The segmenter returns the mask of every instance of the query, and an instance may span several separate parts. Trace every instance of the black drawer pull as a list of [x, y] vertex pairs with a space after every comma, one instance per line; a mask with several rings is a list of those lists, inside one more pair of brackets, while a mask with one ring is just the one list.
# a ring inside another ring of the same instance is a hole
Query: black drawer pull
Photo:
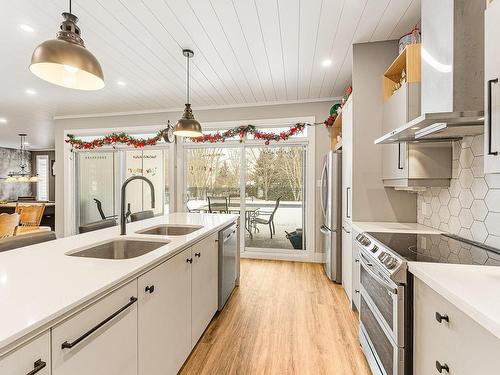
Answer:
[[436, 312], [435, 315], [436, 320], [440, 323], [442, 323], [442, 321], [445, 321], [449, 323], [449, 319], [448, 315], [444, 314], [440, 314], [439, 312]]
[[38, 360], [34, 362], [34, 367], [35, 368], [25, 375], [33, 375], [37, 373], [46, 367], [46, 362], [45, 362], [40, 359], [38, 359]]
[[155, 286], [153, 285], [149, 286], [146, 286], [145, 288], [145, 292], [149, 292], [151, 294], [154, 292], [155, 288]]
[[66, 341], [62, 343], [61, 348], [63, 349], [72, 348], [103, 326], [118, 315], [135, 303], [138, 299], [135, 297], [130, 297], [130, 301], [125, 305], [118, 310], [107, 318], [85, 333], [74, 341], [70, 342]]
[[436, 368], [440, 374], [441, 373], [442, 373], [444, 369], [444, 371], [449, 372], [449, 366], [446, 364], [442, 364], [438, 361], [436, 361]]
[[193, 254], [196, 256], [194, 257], [199, 257], [200, 258], [201, 257], [201, 253], [200, 252]]
[[192, 263], [193, 261], [193, 259], [191, 258], [189, 258], [187, 259], [186, 260], [187, 263]]

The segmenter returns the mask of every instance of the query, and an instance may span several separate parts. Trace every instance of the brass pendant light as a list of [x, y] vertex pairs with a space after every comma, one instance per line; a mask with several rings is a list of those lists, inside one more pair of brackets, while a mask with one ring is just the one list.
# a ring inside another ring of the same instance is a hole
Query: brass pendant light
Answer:
[[85, 48], [84, 42], [80, 35], [80, 28], [75, 24], [79, 21], [75, 15], [71, 13], [71, 0], [69, 2], [69, 12], [62, 13], [64, 20], [60, 26], [60, 31], [56, 34], [57, 39], [48, 40], [42, 43], [34, 50], [29, 68], [32, 73], [44, 80], [54, 84], [69, 88], [81, 90], [98, 90], [104, 87], [104, 77], [100, 64], [94, 55]]
[[178, 120], [175, 126], [174, 131], [174, 135], [184, 137], [199, 137], [203, 135], [201, 126], [199, 122], [195, 119], [191, 109], [190, 98], [190, 69], [189, 60], [194, 56], [194, 52], [188, 49], [184, 49], [183, 54], [187, 59], [187, 100], [185, 105], [185, 109], [181, 119]]

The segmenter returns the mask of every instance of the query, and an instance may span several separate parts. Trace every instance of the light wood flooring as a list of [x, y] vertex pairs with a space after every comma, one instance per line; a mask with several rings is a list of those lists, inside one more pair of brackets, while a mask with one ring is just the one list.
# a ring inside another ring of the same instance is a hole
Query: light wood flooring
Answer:
[[330, 282], [324, 275], [321, 264], [243, 259], [241, 263], [241, 286], [235, 290], [223, 311], [212, 321], [180, 373], [185, 374], [332, 374], [336, 375], [351, 374], [362, 375], [371, 373], [359, 345], [357, 317], [351, 310], [348, 300], [341, 286]]

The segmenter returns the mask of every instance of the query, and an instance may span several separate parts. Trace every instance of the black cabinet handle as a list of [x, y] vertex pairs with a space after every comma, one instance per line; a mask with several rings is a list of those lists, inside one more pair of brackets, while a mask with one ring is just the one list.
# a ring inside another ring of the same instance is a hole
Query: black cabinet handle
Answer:
[[355, 290], [355, 292], [357, 295], [360, 291], [359, 290]]
[[38, 360], [34, 362], [34, 367], [35, 368], [25, 375], [33, 375], [37, 373], [46, 367], [46, 362], [45, 362], [40, 359], [38, 359]]
[[488, 104], [488, 108], [487, 117], [488, 121], [487, 125], [488, 129], [488, 155], [498, 155], [498, 151], [492, 151], [492, 123], [491, 119], [492, 115], [492, 86], [494, 83], [498, 83], [498, 78], [494, 79], [488, 80], [487, 100]]
[[401, 166], [401, 143], [398, 143], [398, 164], [397, 168], [400, 170], [401, 170], [405, 169]]
[[70, 342], [66, 341], [62, 343], [61, 348], [64, 349], [68, 349], [72, 348], [103, 326], [111, 320], [117, 316], [132, 305], [139, 300], [135, 297], [130, 297], [130, 301], [125, 305], [104, 320], [88, 331], [74, 341]]
[[189, 258], [187, 259], [186, 260], [187, 263], [192, 263], [193, 261], [193, 259], [191, 258]]
[[442, 323], [442, 321], [445, 321], [449, 323], [449, 319], [448, 315], [444, 314], [440, 314], [439, 312], [436, 312], [435, 315], [436, 320], [440, 323]]
[[196, 258], [197, 257], [201, 258], [201, 253], [199, 252], [194, 254]]
[[151, 294], [154, 292], [155, 288], [155, 286], [153, 285], [149, 286], [146, 286], [145, 288], [145, 292], [149, 292]]
[[439, 373], [442, 373], [444, 369], [444, 371], [449, 372], [449, 366], [446, 364], [442, 364], [438, 361], [436, 361], [436, 368]]
[[346, 187], [346, 217], [349, 218], [351, 217], [349, 213], [349, 192], [351, 188], [350, 187]]
[[355, 263], [359, 263], [360, 260], [359, 259], [355, 259]]

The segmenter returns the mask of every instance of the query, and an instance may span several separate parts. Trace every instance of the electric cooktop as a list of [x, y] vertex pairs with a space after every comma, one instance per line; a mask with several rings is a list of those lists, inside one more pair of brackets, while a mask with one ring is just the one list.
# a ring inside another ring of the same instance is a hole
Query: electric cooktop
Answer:
[[460, 264], [470, 264], [500, 266], [500, 250], [487, 245], [449, 234], [430, 234], [396, 233], [370, 232], [365, 233], [377, 241], [382, 245], [396, 253], [408, 261], [419, 262], [449, 263]]

